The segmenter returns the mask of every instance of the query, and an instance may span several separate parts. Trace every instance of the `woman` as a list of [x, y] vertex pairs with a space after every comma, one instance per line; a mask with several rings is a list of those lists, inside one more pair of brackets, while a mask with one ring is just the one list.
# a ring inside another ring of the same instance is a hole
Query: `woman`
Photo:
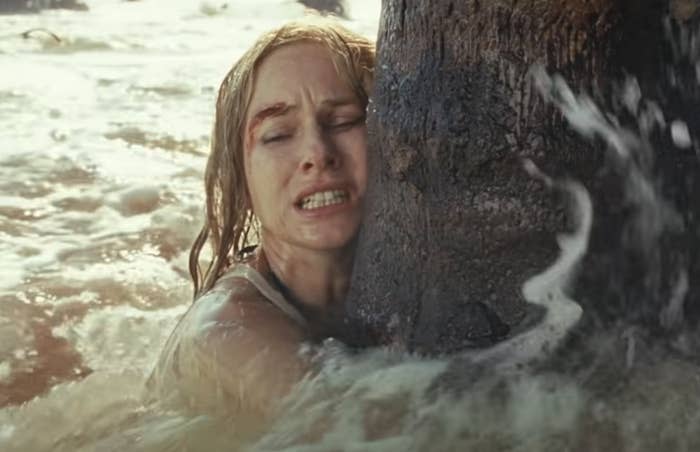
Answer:
[[[374, 47], [370, 41], [345, 29], [329, 19], [315, 18], [283, 26], [262, 36], [231, 69], [219, 89], [211, 151], [205, 174], [207, 220], [190, 253], [190, 268], [195, 288], [195, 301], [167, 343], [148, 385], [160, 398], [200, 411], [230, 414], [243, 411], [253, 423], [273, 413], [275, 404], [310, 370], [310, 357], [299, 353], [300, 345], [334, 335], [338, 331], [342, 300], [348, 288], [356, 237], [359, 229], [366, 186], [366, 144], [365, 113], [374, 64]], [[208, 240], [213, 249], [206, 272], [199, 269], [200, 253]], [[257, 248], [248, 244], [259, 238]]]

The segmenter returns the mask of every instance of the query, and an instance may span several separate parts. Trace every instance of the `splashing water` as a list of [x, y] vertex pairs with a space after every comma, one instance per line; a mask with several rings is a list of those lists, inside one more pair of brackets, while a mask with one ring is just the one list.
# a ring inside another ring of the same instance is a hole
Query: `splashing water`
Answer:
[[[533, 162], [525, 161], [525, 171], [550, 187], [568, 194], [575, 230], [558, 238], [562, 254], [552, 266], [525, 283], [522, 293], [529, 302], [546, 307], [547, 313], [541, 324], [488, 349], [468, 352], [442, 359], [428, 360], [377, 350], [353, 357], [341, 354], [343, 362], [329, 367], [315, 379], [304, 384], [288, 405], [289, 416], [282, 416], [252, 450], [417, 450], [453, 451], [458, 450], [559, 451], [618, 450], [622, 451], [693, 450], [700, 446], [700, 401], [694, 396], [700, 389], [698, 364], [653, 348], [642, 350], [632, 330], [620, 333], [627, 336], [626, 348], [609, 350], [614, 344], [609, 335], [588, 338], [593, 348], [599, 347], [600, 359], [615, 358], [613, 363], [594, 362], [590, 369], [577, 373], [554, 371], [538, 366], [558, 347], [584, 314], [579, 305], [567, 295], [567, 289], [587, 248], [593, 220], [593, 203], [586, 189], [577, 181], [553, 180], [540, 172]], [[588, 97], [575, 95], [562, 79], [535, 68], [534, 79], [544, 98], [558, 106], [574, 129], [589, 139], [597, 136], [607, 143], [616, 170], [624, 178], [627, 200], [638, 209], [632, 221], [635, 245], [654, 248], [663, 232], [678, 227], [679, 216], [653, 183], [651, 149], [648, 138], [655, 128], [667, 127], [660, 109], [648, 102], [639, 115], [639, 134], [617, 124], [613, 116], [604, 114]], [[688, 274], [681, 269], [661, 321], [670, 326], [679, 324], [684, 297], [688, 289]], [[638, 113], [642, 95], [634, 79], [629, 79], [621, 95], [628, 107]], [[304, 411], [305, 417], [293, 416]]]
[[665, 121], [659, 107], [650, 101], [639, 112], [641, 95], [637, 81], [632, 78], [628, 79], [622, 94], [624, 104], [634, 115], [639, 114], [641, 137], [633, 132], [615, 124], [601, 112], [592, 100], [586, 96], [576, 97], [561, 76], [549, 77], [540, 66], [532, 70], [536, 86], [545, 99], [557, 106], [569, 123], [578, 133], [587, 138], [601, 137], [608, 146], [612, 158], [625, 183], [625, 193], [628, 201], [638, 208], [638, 214], [631, 224], [636, 232], [630, 239], [636, 244], [650, 246], [656, 243], [658, 238], [665, 229], [676, 227], [679, 223], [678, 215], [662, 196], [656, 187], [650, 173], [653, 150], [649, 142], [649, 137], [656, 127], [665, 127]]
[[[7, 152], [1, 155], [0, 248], [8, 262], [0, 283], [0, 451], [164, 451], [168, 450], [421, 451], [488, 450], [531, 451], [689, 451], [700, 450], [699, 369], [692, 362], [661, 354], [627, 367], [642, 350], [623, 349], [621, 370], [604, 375], [592, 370], [589, 378], [543, 369], [536, 364], [551, 354], [585, 313], [565, 292], [587, 246], [594, 210], [589, 196], [578, 182], [548, 179], [529, 161], [524, 169], [554, 189], [567, 193], [576, 229], [559, 237], [561, 255], [554, 265], [524, 285], [525, 299], [548, 308], [544, 323], [493, 348], [440, 359], [424, 359], [383, 348], [351, 353], [332, 341], [323, 345], [320, 372], [301, 383], [263, 436], [244, 445], [233, 421], [170, 412], [142, 404], [143, 381], [169, 331], [190, 301], [185, 258], [201, 205], [201, 176], [215, 88], [231, 61], [263, 29], [301, 13], [296, 3], [268, 1], [237, 2], [225, 11], [210, 2], [119, 2], [90, 2], [89, 22], [77, 12], [53, 11], [34, 16], [0, 17], [3, 30], [45, 28], [59, 34], [63, 40], [0, 38], [0, 61], [18, 70], [0, 73], [0, 120], [14, 127], [2, 127]], [[663, 231], [676, 226], [678, 217], [653, 184], [648, 133], [668, 126], [678, 147], [698, 146], [682, 118], [666, 123], [660, 108], [646, 101], [631, 78], [622, 94], [626, 108], [640, 114], [639, 134], [620, 127], [586, 98], [575, 96], [562, 80], [539, 71], [536, 80], [545, 97], [559, 107], [573, 127], [586, 136], [597, 135], [608, 143], [631, 202], [639, 208], [629, 240], [653, 245]], [[691, 275], [681, 267], [662, 319], [670, 327], [679, 323]], [[370, 35], [376, 33], [376, 16], [348, 24]], [[687, 55], [697, 47], [679, 44], [679, 54]], [[265, 21], [258, 16], [261, 2], [270, 13]], [[607, 337], [589, 339], [605, 350]]]

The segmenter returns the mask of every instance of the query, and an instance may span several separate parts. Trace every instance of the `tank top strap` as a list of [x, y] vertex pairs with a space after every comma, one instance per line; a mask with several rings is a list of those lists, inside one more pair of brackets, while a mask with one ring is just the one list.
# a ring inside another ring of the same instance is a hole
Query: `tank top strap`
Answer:
[[283, 312], [304, 328], [308, 328], [308, 322], [303, 316], [292, 304], [287, 301], [281, 293], [277, 290], [256, 270], [247, 264], [240, 263], [235, 265], [219, 278], [220, 281], [225, 279], [234, 278], [241, 278], [250, 282], [262, 295]]

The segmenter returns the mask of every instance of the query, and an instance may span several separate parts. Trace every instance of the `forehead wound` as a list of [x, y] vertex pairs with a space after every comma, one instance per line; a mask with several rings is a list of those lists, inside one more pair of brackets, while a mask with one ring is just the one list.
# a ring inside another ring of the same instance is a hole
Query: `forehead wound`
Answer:
[[283, 102], [279, 102], [265, 107], [254, 114], [249, 123], [248, 130], [249, 133], [252, 133], [257, 126], [263, 121], [267, 118], [273, 116], [281, 114], [289, 108], [287, 104]]

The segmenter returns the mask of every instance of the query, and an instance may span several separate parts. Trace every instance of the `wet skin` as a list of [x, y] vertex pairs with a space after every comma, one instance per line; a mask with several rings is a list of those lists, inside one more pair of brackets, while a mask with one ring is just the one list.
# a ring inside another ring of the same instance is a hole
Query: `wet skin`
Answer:
[[[311, 311], [318, 312], [338, 304], [347, 290], [347, 282], [352, 263], [354, 243], [362, 217], [362, 203], [366, 189], [366, 141], [365, 112], [352, 89], [338, 76], [327, 49], [315, 44], [295, 44], [278, 49], [260, 65], [247, 119], [244, 161], [251, 205], [262, 224], [262, 247], [273, 272], [287, 287], [294, 298]], [[340, 194], [330, 205], [314, 204], [312, 195], [325, 192]]]
[[[262, 224], [261, 244], [250, 264], [271, 281], [275, 280], [284, 286], [285, 294], [305, 314], [312, 324], [330, 325], [337, 316], [349, 283], [355, 240], [362, 216], [362, 204], [366, 187], [366, 136], [364, 108], [352, 90], [338, 75], [328, 50], [316, 44], [304, 43], [285, 46], [274, 51], [259, 64], [245, 128], [244, 163], [250, 205]], [[227, 279], [196, 301], [181, 323], [166, 349], [159, 365], [168, 386], [176, 385], [192, 409], [244, 414], [249, 419], [264, 419], [272, 414], [277, 403], [310, 370], [310, 356], [299, 354], [300, 344], [315, 337], [314, 328], [304, 329], [268, 301], [245, 279]]]

